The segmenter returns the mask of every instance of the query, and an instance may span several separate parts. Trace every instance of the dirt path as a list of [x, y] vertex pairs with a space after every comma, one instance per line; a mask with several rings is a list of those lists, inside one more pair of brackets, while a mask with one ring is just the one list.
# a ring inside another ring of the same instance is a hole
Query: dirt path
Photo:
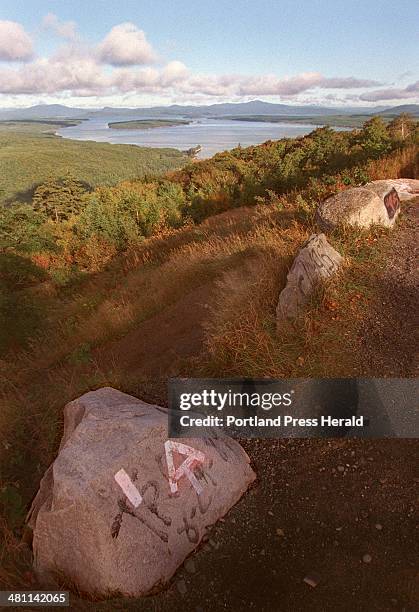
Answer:
[[419, 198], [403, 205], [403, 214], [392, 243], [392, 250], [383, 268], [376, 277], [374, 286], [375, 298], [371, 306], [371, 314], [364, 322], [360, 330], [361, 346], [361, 361], [364, 374], [371, 376], [417, 376], [417, 363], [419, 339], [418, 293], [419, 289], [418, 242], [419, 218]]
[[95, 353], [95, 358], [99, 365], [113, 363], [120, 369], [140, 377], [146, 376], [161, 380], [164, 385], [168, 377], [178, 374], [179, 363], [188, 358], [199, 353], [202, 347], [204, 336], [203, 323], [208, 314], [208, 303], [211, 299], [214, 284], [208, 283], [190, 292], [186, 293], [182, 298], [159, 313], [140, 324], [121, 339], [103, 344]]

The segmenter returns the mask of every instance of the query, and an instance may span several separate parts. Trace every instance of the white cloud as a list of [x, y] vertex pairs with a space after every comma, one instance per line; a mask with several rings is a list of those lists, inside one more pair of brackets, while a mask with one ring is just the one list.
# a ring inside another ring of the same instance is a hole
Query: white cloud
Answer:
[[161, 75], [162, 81], [163, 86], [170, 86], [185, 80], [189, 75], [189, 71], [185, 64], [179, 61], [170, 61], [164, 68]]
[[70, 40], [75, 40], [77, 37], [77, 24], [73, 21], [61, 21], [56, 15], [52, 13], [48, 13], [42, 20], [42, 28], [52, 30], [56, 34], [61, 37]]
[[362, 79], [358, 79], [353, 77], [335, 78], [328, 78], [317, 72], [309, 72], [294, 76], [280, 79], [274, 75], [263, 75], [250, 78], [244, 81], [240, 87], [240, 93], [244, 95], [269, 95], [294, 96], [311, 89], [321, 88], [326, 89], [347, 89], [368, 87], [380, 85], [377, 81]]
[[16, 70], [9, 68], [0, 69], [0, 92], [8, 94], [49, 94], [82, 89], [94, 91], [99, 89], [105, 91], [110, 85], [109, 79], [101, 70], [95, 62], [90, 59], [80, 59], [67, 62], [57, 61], [51, 61], [45, 58], [41, 58]]
[[352, 89], [365, 88], [375, 86], [382, 84], [377, 81], [369, 79], [361, 79], [353, 77], [324, 78], [324, 76], [319, 84], [322, 88], [339, 89]]
[[238, 88], [240, 84], [241, 78], [239, 75], [201, 75], [192, 75], [183, 82], [178, 84], [178, 88], [182, 93], [193, 94], [198, 94], [208, 96], [233, 96], [238, 94]]
[[320, 73], [315, 72], [311, 73], [305, 73], [291, 77], [280, 79], [274, 75], [263, 75], [246, 79], [241, 84], [239, 90], [240, 94], [245, 95], [273, 95], [292, 96], [317, 86], [323, 77]]
[[[156, 98], [206, 103], [211, 99], [215, 101], [252, 99], [256, 97], [266, 96], [276, 101], [283, 99], [306, 103], [312, 100], [343, 100], [338, 95], [342, 90], [347, 94], [345, 100], [353, 99], [359, 102], [398, 98], [408, 99], [417, 96], [417, 83], [403, 88], [391, 87], [376, 89], [380, 85], [377, 81], [352, 77], [328, 77], [318, 72], [305, 72], [291, 76], [279, 77], [274, 74], [245, 75], [241, 74], [208, 74], [192, 73], [182, 61], [172, 60], [163, 65], [157, 61], [157, 56], [142, 30], [132, 23], [124, 23], [114, 26], [101, 42], [95, 46], [77, 36], [77, 25], [72, 21], [61, 21], [53, 12], [43, 18], [42, 27], [54, 32], [66, 40], [47, 56], [13, 67], [11, 65], [0, 67], [0, 93], [4, 100], [6, 96], [54, 96], [58, 98], [81, 97], [99, 97], [117, 100], [139, 100], [143, 103]], [[29, 59], [32, 52], [32, 41], [21, 25], [13, 22], [0, 22], [0, 59], [13, 60]], [[354, 95], [361, 88], [361, 94]]]
[[0, 93], [16, 94], [39, 93], [72, 93], [83, 90], [83, 96], [87, 96], [91, 89], [92, 96], [103, 95], [137, 93], [172, 93], [183, 95], [216, 97], [271, 96], [279, 96], [292, 99], [302, 93], [314, 90], [341, 89], [361, 87], [376, 82], [350, 78], [327, 78], [319, 73], [305, 73], [281, 79], [272, 74], [255, 76], [192, 74], [181, 61], [172, 61], [161, 67], [116, 67], [108, 70], [100, 64], [92, 51], [78, 44], [63, 45], [52, 57], [39, 59], [16, 70], [10, 68], [0, 71]]
[[99, 59], [101, 62], [115, 66], [125, 66], [146, 64], [153, 63], [157, 58], [156, 54], [150, 44], [147, 40], [144, 32], [138, 28], [135, 24], [127, 22], [113, 27], [99, 46], [97, 50]]
[[0, 60], [7, 61], [17, 61], [21, 60], [25, 61], [30, 59], [33, 54], [33, 47], [31, 38], [21, 24], [12, 21], [0, 20]]
[[123, 68], [115, 70], [112, 75], [112, 86], [116, 88], [119, 91], [125, 93], [135, 91], [152, 90], [159, 86], [160, 72], [156, 69], [149, 67], [139, 69], [129, 69]]
[[371, 92], [365, 93], [360, 96], [360, 100], [367, 101], [382, 101], [386, 100], [409, 99], [417, 98], [419, 95], [419, 80], [409, 85], [404, 88], [390, 88], [375, 90]]

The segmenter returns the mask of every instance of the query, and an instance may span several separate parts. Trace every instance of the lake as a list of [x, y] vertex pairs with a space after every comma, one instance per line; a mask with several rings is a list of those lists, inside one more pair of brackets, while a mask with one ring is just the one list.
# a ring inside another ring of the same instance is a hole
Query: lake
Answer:
[[[205, 118], [193, 120], [190, 124], [146, 129], [125, 129], [121, 130], [109, 128], [107, 123], [115, 121], [127, 121], [140, 118], [136, 115], [132, 117], [113, 116], [89, 119], [73, 127], [63, 128], [57, 131], [57, 135], [67, 138], [79, 140], [88, 140], [118, 144], [130, 144], [149, 147], [167, 147], [185, 150], [201, 144], [202, 150], [197, 157], [208, 158], [218, 152], [234, 148], [239, 145], [246, 146], [263, 143], [268, 140], [277, 140], [284, 137], [293, 137], [302, 136], [314, 130], [316, 126], [308, 124], [272, 123], [209, 119]], [[140, 117], [145, 120], [149, 117]]]

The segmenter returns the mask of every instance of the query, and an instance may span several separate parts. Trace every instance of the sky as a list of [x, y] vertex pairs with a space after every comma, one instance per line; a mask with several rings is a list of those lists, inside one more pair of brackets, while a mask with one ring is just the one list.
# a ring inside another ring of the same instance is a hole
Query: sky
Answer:
[[229, 101], [236, 102], [258, 99], [289, 104], [320, 104], [330, 106], [388, 106], [419, 102], [419, 1], [412, 0], [134, 0], [0, 0], [0, 107], [20, 107], [40, 103], [58, 103], [84, 107], [119, 106], [133, 107], [161, 104], [206, 104]]

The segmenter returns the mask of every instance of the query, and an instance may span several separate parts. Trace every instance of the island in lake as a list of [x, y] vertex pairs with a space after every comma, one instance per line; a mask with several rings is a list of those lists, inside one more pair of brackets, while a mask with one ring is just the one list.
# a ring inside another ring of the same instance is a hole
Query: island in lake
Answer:
[[169, 127], [179, 125], [186, 125], [192, 122], [190, 120], [172, 119], [140, 119], [138, 120], [120, 121], [108, 123], [109, 128], [116, 129], [148, 129], [162, 127]]

